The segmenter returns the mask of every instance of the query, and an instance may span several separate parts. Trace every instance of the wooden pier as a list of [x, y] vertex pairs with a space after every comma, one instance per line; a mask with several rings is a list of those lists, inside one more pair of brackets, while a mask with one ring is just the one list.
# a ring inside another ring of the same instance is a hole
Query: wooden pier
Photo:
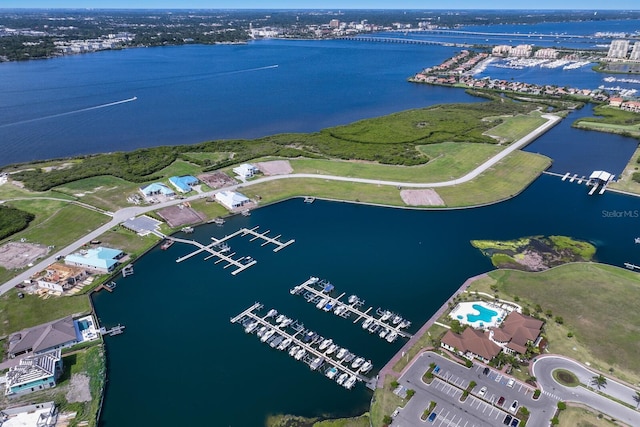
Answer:
[[220, 239], [211, 237], [212, 243], [205, 245], [194, 240], [183, 239], [171, 236], [166, 236], [161, 234], [161, 237], [173, 241], [196, 246], [198, 249], [186, 255], [175, 259], [177, 263], [181, 262], [201, 253], [205, 252], [209, 254], [204, 260], [208, 260], [214, 257], [219, 258], [215, 262], [215, 264], [226, 262], [225, 269], [234, 266], [235, 268], [231, 274], [235, 275], [257, 263], [252, 257], [246, 256], [238, 258], [234, 258], [235, 253], [226, 254], [229, 248], [227, 241], [235, 237], [252, 235], [251, 241], [259, 239], [265, 240], [261, 246], [272, 244], [276, 246], [273, 251], [277, 252], [281, 250], [295, 242], [294, 238], [284, 243], [279, 240], [281, 234], [271, 238], [267, 235], [271, 230], [262, 233], [257, 231], [259, 227], [255, 225], [252, 229], [242, 228], [235, 232]]
[[[356, 378], [357, 380], [367, 383], [372, 379], [359, 372], [359, 368], [352, 368], [349, 361], [333, 359], [330, 355], [326, 354], [326, 350], [320, 350], [312, 346], [315, 344], [319, 344], [324, 338], [316, 334], [314, 339], [309, 342], [304, 342], [300, 337], [313, 331], [305, 329], [301, 324], [296, 321], [286, 327], [282, 327], [269, 321], [270, 318], [274, 318], [275, 316], [269, 316], [269, 312], [261, 316], [254, 312], [264, 307], [261, 303], [256, 302], [250, 307], [246, 309], [236, 316], [230, 319], [231, 323], [243, 322], [249, 319], [258, 322], [259, 327], [265, 326], [276, 331], [274, 337], [278, 335], [284, 338], [290, 338], [292, 342], [290, 346], [297, 346], [306, 350], [306, 354], [310, 355], [314, 358], [322, 358], [323, 362], [320, 366], [330, 365], [338, 370], [338, 375], [345, 373]], [[296, 329], [292, 325], [299, 325]], [[289, 332], [292, 328], [293, 332]]]
[[104, 326], [99, 329], [99, 333], [102, 335], [108, 335], [113, 336], [121, 334], [124, 332], [125, 326], [123, 325], [118, 324], [118, 325], [114, 327], [107, 330]]
[[402, 330], [399, 325], [392, 325], [381, 320], [381, 317], [377, 317], [369, 313], [374, 307], [370, 307], [365, 310], [361, 310], [362, 301], [358, 299], [351, 303], [339, 300], [346, 294], [344, 292], [337, 297], [331, 297], [328, 292], [318, 289], [318, 285], [324, 287], [327, 282], [322, 281], [315, 277], [311, 278], [291, 290], [291, 294], [301, 294], [303, 290], [314, 295], [314, 298], [308, 301], [311, 302], [318, 301], [324, 298], [328, 298], [327, 303], [331, 303], [336, 308], [340, 302], [345, 308], [340, 317], [349, 318], [352, 313], [356, 317], [353, 323], [357, 323], [364, 318], [364, 322], [369, 322], [371, 326], [378, 325], [378, 328], [384, 328], [396, 332], [397, 336], [405, 338], [411, 338], [412, 334]]

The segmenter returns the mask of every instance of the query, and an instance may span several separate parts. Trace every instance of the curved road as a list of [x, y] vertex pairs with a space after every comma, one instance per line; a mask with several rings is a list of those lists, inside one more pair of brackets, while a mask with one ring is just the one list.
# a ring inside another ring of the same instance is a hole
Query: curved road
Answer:
[[[553, 379], [552, 372], [557, 369], [564, 369], [574, 373], [582, 384], [590, 385], [591, 379], [599, 374], [572, 360], [562, 356], [548, 355], [537, 357], [531, 366], [532, 375], [536, 377], [538, 383], [543, 392], [552, 394], [564, 401], [582, 403], [630, 426], [640, 426], [640, 412], [623, 405], [607, 397], [580, 386], [574, 387], [567, 387], [558, 383]], [[635, 407], [637, 404], [633, 398], [636, 394], [636, 390], [607, 377], [607, 384], [599, 391], [612, 397]]]
[[57, 257], [69, 255], [77, 250], [88, 241], [95, 239], [110, 229], [133, 217], [155, 210], [187, 201], [193, 201], [203, 197], [211, 196], [220, 191], [227, 190], [235, 190], [239, 187], [244, 187], [282, 179], [301, 178], [309, 178], [380, 185], [397, 186], [413, 188], [431, 188], [457, 185], [470, 181], [493, 166], [513, 152], [523, 147], [544, 133], [560, 121], [560, 117], [553, 115], [542, 115], [547, 119], [545, 123], [462, 177], [447, 181], [431, 183], [413, 183], [389, 181], [315, 174], [294, 174], [270, 176], [196, 195], [182, 199], [178, 199], [143, 207], [129, 207], [121, 209], [113, 213], [101, 211], [93, 206], [70, 200], [56, 199], [78, 204], [86, 208], [99, 211], [113, 218], [109, 222], [67, 246], [63, 249], [41, 261], [37, 264], [0, 286], [0, 295], [4, 294], [17, 285], [43, 269], [55, 261]]

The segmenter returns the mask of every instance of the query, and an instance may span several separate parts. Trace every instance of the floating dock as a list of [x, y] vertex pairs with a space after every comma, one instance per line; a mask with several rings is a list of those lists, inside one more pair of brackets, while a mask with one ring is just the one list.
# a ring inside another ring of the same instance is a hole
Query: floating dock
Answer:
[[264, 308], [261, 303], [257, 302], [229, 320], [233, 323], [240, 323], [245, 329], [246, 333], [256, 333], [261, 341], [281, 351], [287, 350], [291, 356], [308, 364], [312, 370], [318, 370], [324, 373], [329, 379], [335, 379], [337, 383], [349, 389], [358, 381], [368, 383], [371, 379], [363, 374], [370, 370], [372, 366], [371, 362], [350, 352], [345, 347], [339, 347], [330, 339], [325, 338], [308, 329], [304, 329], [304, 324], [280, 314], [274, 309], [269, 310], [266, 314], [260, 315], [256, 312]]
[[[376, 333], [380, 338], [385, 339], [389, 342], [393, 342], [398, 336], [411, 339], [412, 335], [401, 328], [410, 326], [410, 323], [399, 316], [387, 310], [378, 309], [371, 314], [373, 307], [369, 307], [364, 311], [360, 308], [364, 305], [364, 301], [354, 295], [349, 296], [346, 302], [341, 301], [345, 294], [343, 293], [336, 297], [329, 296], [334, 289], [333, 285], [316, 277], [312, 277], [303, 283], [291, 289], [290, 293], [294, 295], [303, 295], [308, 302], [316, 304], [316, 307], [325, 311], [333, 313], [344, 318], [348, 318], [354, 315], [355, 319], [352, 323], [357, 323], [361, 320], [363, 320], [361, 327], [372, 333]], [[397, 320], [394, 324], [394, 319]]]
[[205, 245], [194, 240], [183, 239], [171, 236], [166, 236], [161, 233], [156, 232], [159, 236], [168, 240], [196, 246], [198, 249], [186, 255], [175, 259], [177, 263], [181, 262], [201, 253], [205, 252], [210, 255], [204, 259], [208, 260], [213, 257], [218, 258], [215, 263], [227, 262], [224, 268], [235, 267], [231, 274], [235, 275], [257, 263], [252, 257], [246, 256], [233, 258], [237, 253], [226, 253], [231, 251], [227, 242], [234, 237], [252, 235], [251, 241], [259, 239], [264, 240], [261, 246], [265, 246], [272, 243], [275, 247], [272, 251], [277, 252], [294, 243], [294, 238], [284, 243], [278, 239], [282, 236], [268, 237], [269, 229], [265, 232], [258, 232], [259, 225], [250, 229], [244, 227], [235, 232], [220, 239], [212, 237], [212, 243]]

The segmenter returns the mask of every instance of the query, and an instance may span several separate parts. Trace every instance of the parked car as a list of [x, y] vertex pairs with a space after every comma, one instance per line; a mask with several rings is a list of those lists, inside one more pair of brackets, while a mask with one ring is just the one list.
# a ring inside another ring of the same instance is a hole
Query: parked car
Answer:
[[430, 422], [434, 422], [437, 416], [437, 413], [433, 412], [429, 415], [428, 420]]
[[507, 386], [508, 387], [512, 388], [514, 385], [515, 384], [515, 380], [512, 378], [508, 381]]
[[490, 371], [490, 368], [489, 367], [485, 367], [483, 371], [484, 376], [485, 375], [488, 375]]
[[510, 427], [517, 427], [519, 423], [519, 420], [518, 419], [514, 417], [511, 422]]
[[486, 393], [487, 389], [487, 387], [486, 386], [481, 388], [478, 394], [479, 397], [484, 397]]
[[497, 402], [498, 407], [499, 406], [503, 406], [504, 402], [505, 402], [505, 398], [502, 396], [501, 395]]
[[515, 400], [514, 401], [509, 409], [509, 411], [515, 414], [517, 410], [518, 406], [518, 402], [519, 401]]
[[508, 425], [509, 425], [512, 420], [512, 416], [510, 415], [506, 415], [506, 416], [503, 421], [503, 424]]

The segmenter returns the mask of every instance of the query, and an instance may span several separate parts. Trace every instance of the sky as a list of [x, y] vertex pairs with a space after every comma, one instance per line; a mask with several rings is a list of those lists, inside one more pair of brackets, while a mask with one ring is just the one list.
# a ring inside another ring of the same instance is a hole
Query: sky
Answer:
[[495, 0], [491, 1], [467, 0], [430, 1], [426, 0], [0, 0], [0, 8], [105, 8], [128, 9], [183, 9], [188, 8], [211, 9], [530, 9], [600, 10], [609, 9], [640, 10], [640, 2], [636, 0], [611, 0], [607, 1], [597, 0], [540, 0], [533, 2], [529, 0]]

